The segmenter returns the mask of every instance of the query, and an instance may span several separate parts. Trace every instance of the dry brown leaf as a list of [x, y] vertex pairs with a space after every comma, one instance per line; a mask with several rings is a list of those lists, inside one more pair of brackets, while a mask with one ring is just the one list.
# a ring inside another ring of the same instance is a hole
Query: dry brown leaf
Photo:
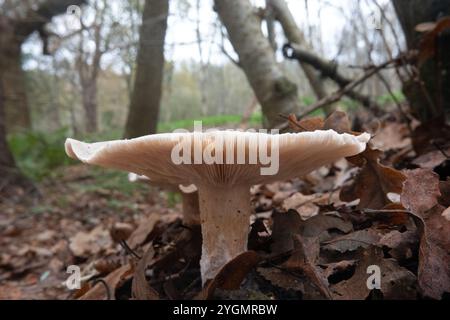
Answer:
[[448, 176], [446, 181], [439, 181], [439, 186], [441, 194], [441, 196], [438, 200], [441, 205], [445, 207], [446, 207], [450, 206], [450, 176], [449, 178]]
[[288, 119], [291, 129], [296, 132], [309, 131], [319, 130], [323, 128], [324, 123], [323, 119], [319, 117], [315, 117], [307, 118], [301, 120], [297, 120], [296, 116], [293, 114], [291, 114]]
[[372, 229], [366, 229], [360, 230], [342, 236], [336, 237], [332, 239], [325, 242], [324, 243], [323, 249], [329, 250], [336, 251], [343, 253], [347, 251], [353, 251], [361, 247], [366, 248], [372, 245], [376, 245], [381, 237], [377, 232]]
[[302, 222], [301, 227], [301, 235], [304, 237], [315, 237], [319, 238], [323, 233], [329, 230], [334, 229], [338, 230], [344, 233], [350, 233], [353, 229], [353, 224], [349, 221], [345, 221], [341, 218], [333, 215], [320, 214], [311, 218], [306, 221]]
[[307, 131], [322, 130], [326, 130], [330, 129], [334, 130], [339, 133], [345, 133], [343, 132], [351, 133], [351, 126], [350, 122], [346, 113], [338, 110], [332, 113], [327, 119], [323, 120], [319, 117], [306, 118], [301, 120], [298, 120], [295, 115], [291, 114], [288, 119], [291, 128], [296, 132]]
[[271, 251], [273, 255], [276, 255], [291, 251], [294, 247], [293, 235], [300, 233], [300, 229], [302, 221], [299, 214], [294, 210], [289, 210], [286, 212], [279, 212], [275, 211], [272, 215], [273, 222], [272, 233], [272, 240]]
[[154, 250], [152, 245], [148, 249], [143, 256], [139, 261], [135, 269], [132, 284], [132, 297], [138, 300], [159, 300], [159, 296], [157, 292], [151, 287], [147, 281], [145, 274], [146, 269], [151, 263], [153, 259], [154, 255]]
[[412, 133], [411, 137], [414, 150], [418, 156], [425, 154], [431, 151], [441, 150], [445, 151], [449, 146], [448, 143], [450, 140], [450, 126], [445, 123], [445, 117], [438, 117], [431, 120], [422, 123], [415, 128]]
[[291, 290], [305, 292], [304, 280], [299, 277], [297, 277], [285, 271], [272, 267], [267, 268], [259, 267], [257, 270], [258, 274], [268, 281], [273, 285], [277, 287], [286, 289], [287, 290]]
[[80, 231], [73, 237], [70, 240], [69, 248], [75, 256], [82, 257], [86, 257], [90, 255], [96, 254], [103, 250], [109, 249], [112, 245], [112, 241], [109, 232], [100, 225], [95, 228], [89, 232]]
[[441, 164], [448, 159], [444, 154], [442, 151], [443, 151], [447, 154], [450, 154], [450, 147], [447, 147], [446, 150], [433, 150], [429, 152], [423, 154], [413, 160], [412, 163], [422, 168], [427, 169], [433, 169]]
[[440, 197], [439, 178], [437, 174], [428, 169], [417, 169], [413, 170], [406, 171], [407, 178], [403, 187], [401, 202], [405, 207], [414, 213], [422, 213], [434, 207], [438, 202], [438, 197]]
[[324, 271], [324, 276], [328, 279], [336, 274], [348, 271], [351, 268], [356, 265], [356, 260], [341, 260], [341, 261], [323, 264], [320, 265], [326, 268]]
[[402, 204], [412, 212], [421, 228], [421, 236], [419, 254], [418, 282], [422, 293], [424, 296], [436, 299], [441, 299], [443, 294], [450, 291], [450, 223], [442, 214], [446, 208], [437, 203], [440, 195], [439, 186], [439, 178], [433, 171], [426, 169], [417, 169], [407, 172], [408, 177], [405, 183], [405, 189], [401, 196]]
[[318, 214], [319, 210], [318, 206], [314, 204], [315, 201], [319, 201], [324, 198], [328, 198], [328, 195], [315, 194], [313, 195], [304, 195], [298, 192], [293, 195], [285, 199], [282, 204], [282, 208], [285, 210], [294, 209], [300, 214], [301, 218], [305, 220], [310, 218]]
[[395, 149], [401, 149], [407, 147], [411, 145], [411, 139], [408, 137], [409, 133], [408, 127], [405, 124], [396, 122], [383, 122], [381, 126], [378, 131], [375, 135], [371, 140], [371, 142], [375, 148], [384, 151]]
[[394, 230], [384, 235], [380, 240], [379, 244], [386, 247], [390, 249], [388, 252], [394, 258], [399, 261], [404, 259], [408, 259], [412, 257], [412, 249], [416, 247], [419, 241], [419, 237], [416, 230], [412, 231], [409, 230], [404, 232], [400, 232], [396, 230]]
[[109, 291], [109, 294], [106, 290], [108, 289], [101, 283], [97, 283], [84, 294], [84, 295], [80, 297], [80, 300], [101, 300], [105, 299], [109, 296], [113, 301], [115, 298], [115, 294], [116, 290], [123, 282], [131, 277], [133, 273], [133, 267], [128, 264], [117, 269], [104, 278], [103, 279], [107, 286]]
[[233, 290], [239, 289], [240, 285], [246, 276], [261, 260], [260, 256], [254, 251], [247, 251], [237, 256], [223, 266], [214, 279], [210, 280], [202, 291], [200, 296], [204, 299], [211, 299], [216, 289]]
[[415, 275], [406, 269], [399, 266], [395, 260], [391, 259], [384, 259], [382, 249], [371, 246], [362, 253], [362, 257], [358, 262], [354, 274], [350, 279], [339, 282], [331, 288], [333, 293], [334, 299], [341, 300], [365, 300], [369, 295], [371, 290], [367, 287], [367, 281], [370, 275], [367, 272], [367, 268], [372, 265], [379, 266], [381, 273], [381, 290], [384, 299], [414, 299], [416, 294], [415, 286], [416, 280]]
[[356, 208], [361, 209], [369, 208], [372, 209], [380, 209], [391, 203], [387, 196], [388, 193], [393, 193], [400, 194], [402, 190], [402, 186], [405, 176], [399, 171], [393, 168], [381, 164], [379, 158], [381, 153], [379, 150], [375, 150], [368, 146], [364, 152], [359, 155], [349, 158], [350, 161], [362, 167], [362, 169], [356, 178], [353, 184], [342, 189], [340, 195], [340, 200], [350, 202], [357, 199], [361, 199]]
[[331, 129], [339, 133], [352, 133], [351, 128], [351, 124], [349, 119], [346, 113], [342, 111], [337, 110], [332, 113], [325, 121], [323, 126], [323, 130], [326, 130]]
[[303, 238], [299, 235], [294, 235], [294, 240], [295, 250], [287, 261], [282, 264], [282, 267], [294, 272], [300, 272], [304, 274], [325, 298], [331, 299], [331, 293], [328, 288], [329, 284], [323, 273], [316, 267], [315, 263], [318, 257], [320, 250], [320, 245], [318, 239], [308, 238]]
[[160, 219], [159, 215], [157, 214], [152, 214], [146, 218], [140, 223], [138, 227], [129, 237], [127, 242], [130, 247], [130, 248], [134, 249], [138, 246], [144, 243], [148, 237], [154, 229], [155, 225], [157, 224]]
[[450, 221], [450, 207], [449, 207], [443, 211], [442, 216], [448, 221]]

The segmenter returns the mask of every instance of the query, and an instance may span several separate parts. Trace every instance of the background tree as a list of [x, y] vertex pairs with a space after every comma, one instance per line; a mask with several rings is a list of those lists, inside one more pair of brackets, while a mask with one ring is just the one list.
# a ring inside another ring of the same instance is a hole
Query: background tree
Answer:
[[264, 125], [267, 127], [275, 127], [284, 120], [279, 117], [280, 114], [289, 114], [295, 112], [298, 107], [298, 98], [296, 85], [287, 78], [283, 73], [275, 58], [275, 54], [268, 40], [263, 34], [261, 28], [261, 21], [254, 8], [248, 0], [214, 0], [215, 9], [227, 30], [230, 41], [239, 57], [239, 64], [245, 73], [252, 88], [261, 106], [264, 117]]
[[[446, 31], [442, 32], [436, 37], [436, 42], [430, 45], [436, 45], [437, 51], [434, 57], [426, 61], [419, 69], [419, 76], [404, 84], [404, 92], [408, 99], [414, 113], [420, 120], [425, 121], [438, 118], [445, 119], [444, 114], [450, 115], [450, 35], [450, 29]], [[421, 1], [419, 0], [392, 0], [405, 36], [406, 42], [408, 49], [418, 49], [420, 42], [420, 33], [416, 32], [415, 28], [418, 24], [426, 22], [434, 22], [443, 17], [450, 15], [450, 0]]]
[[[297, 25], [285, 1], [283, 0], [268, 0], [268, 5], [274, 13], [275, 18], [279, 21], [283, 29], [285, 35], [288, 41], [293, 44], [300, 45], [306, 48], [311, 49], [306, 41], [303, 33]], [[300, 65], [311, 87], [311, 88], [318, 100], [324, 98], [327, 94], [323, 79], [321, 79], [318, 73], [309, 65], [300, 61]], [[323, 107], [327, 114], [330, 114], [334, 109], [333, 105], [328, 105]]]
[[105, 0], [96, 0], [92, 2], [92, 7], [94, 15], [93, 21], [88, 25], [84, 23], [81, 15], [80, 19], [81, 31], [78, 36], [78, 44], [75, 50], [76, 54], [76, 67], [79, 81], [83, 107], [85, 115], [85, 126], [87, 132], [94, 132], [98, 130], [99, 123], [98, 118], [98, 81], [99, 75], [102, 70], [101, 64], [103, 56], [109, 51], [123, 44], [123, 40], [118, 32], [121, 28], [118, 22], [111, 11], [111, 4]]
[[145, 2], [141, 26], [135, 79], [127, 121], [125, 129], [125, 137], [130, 138], [157, 132], [156, 131], [159, 115], [160, 104], [162, 92], [163, 73], [164, 65], [164, 43], [167, 26], [167, 20], [169, 12], [169, 0], [146, 0]]
[[44, 53], [46, 53], [49, 33], [44, 27], [54, 16], [66, 12], [68, 5], [81, 5], [85, 0], [48, 0], [40, 3], [36, 3], [9, 1], [3, 1], [0, 16], [0, 34], [2, 47], [0, 45], [0, 60], [4, 60], [4, 67], [0, 75], [0, 80], [3, 84], [5, 100], [5, 112], [7, 129], [20, 128], [31, 128], [31, 121], [26, 92], [24, 76], [22, 68], [21, 49], [24, 42], [33, 32], [37, 31], [43, 40], [44, 48]]

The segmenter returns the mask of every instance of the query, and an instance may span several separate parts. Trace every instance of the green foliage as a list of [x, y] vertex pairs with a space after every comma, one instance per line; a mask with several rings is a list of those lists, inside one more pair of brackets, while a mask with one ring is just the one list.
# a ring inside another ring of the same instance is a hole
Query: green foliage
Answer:
[[302, 105], [308, 106], [311, 105], [315, 102], [316, 102], [316, 99], [314, 97], [310, 96], [303, 96], [300, 98]]
[[[76, 163], [75, 161], [70, 159], [65, 153], [64, 144], [66, 138], [72, 136], [70, 132], [66, 127], [52, 132], [34, 131], [26, 131], [9, 135], [8, 140], [10, 147], [20, 169], [29, 177], [34, 180], [40, 180], [49, 175], [58, 167]], [[89, 185], [83, 186], [88, 192], [92, 188], [119, 189], [126, 193], [133, 192], [139, 184], [133, 183], [129, 183], [125, 173], [97, 168], [92, 171], [98, 180], [94, 187]], [[193, 129], [194, 120], [202, 120], [205, 128], [217, 126], [231, 125], [240, 123], [241, 119], [241, 115], [216, 115], [218, 116], [202, 117], [195, 119], [188, 119], [169, 122], [159, 124], [159, 132], [170, 132], [176, 129], [185, 128], [189, 130]], [[122, 138], [122, 130], [116, 129], [114, 130], [105, 130], [97, 133], [89, 134], [85, 134], [76, 138], [78, 139], [90, 142], [120, 139]], [[262, 116], [259, 112], [252, 115], [249, 122], [249, 126], [256, 126], [260, 125]]]
[[175, 207], [176, 204], [181, 202], [182, 201], [181, 196], [179, 193], [173, 192], [168, 192], [167, 194], [167, 198], [168, 206], [172, 208]]
[[393, 92], [393, 96], [390, 94], [385, 94], [377, 97], [376, 100], [377, 103], [383, 106], [388, 104], [392, 104], [395, 103], [395, 99], [396, 100], [400, 102], [404, 102], [406, 98], [405, 97], [401, 91], [395, 91]]
[[35, 180], [38, 180], [51, 173], [52, 169], [62, 165], [66, 165], [70, 163], [70, 159], [66, 156], [64, 148], [64, 142], [68, 134], [67, 129], [63, 128], [50, 133], [35, 131], [17, 133], [10, 135], [8, 140], [12, 152], [17, 162], [19, 167], [26, 175]]
[[[214, 115], [216, 116], [200, 117], [193, 119], [186, 119], [173, 121], [169, 122], [159, 123], [158, 128], [158, 132], [169, 132], [182, 128], [189, 130], [193, 130], [194, 121], [202, 121], [202, 127], [211, 127], [227, 125], [238, 124], [242, 121], [242, 115]], [[260, 112], [256, 112], [250, 117], [249, 124], [251, 126], [260, 126], [262, 119], [262, 115]]]

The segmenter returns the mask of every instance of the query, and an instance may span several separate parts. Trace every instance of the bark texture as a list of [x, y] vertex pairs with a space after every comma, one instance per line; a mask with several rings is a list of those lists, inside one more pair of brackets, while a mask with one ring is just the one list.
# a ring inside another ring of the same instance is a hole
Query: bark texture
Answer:
[[156, 132], [162, 93], [162, 87], [164, 63], [164, 43], [167, 26], [167, 19], [169, 7], [168, 0], [146, 0], [143, 15], [143, 20], [140, 32], [140, 36], [135, 80], [134, 85], [125, 132], [125, 138], [131, 138], [154, 133]]
[[[34, 190], [33, 184], [21, 174], [17, 167], [13, 156], [8, 146], [6, 134], [6, 119], [4, 109], [4, 92], [2, 84], [0, 82], [0, 195], [8, 196], [14, 187], [19, 187], [24, 189], [27, 191]], [[0, 73], [2, 67], [0, 61]]]
[[[450, 31], [448, 29], [438, 36], [436, 43], [438, 51], [435, 57], [427, 61], [420, 69], [420, 77], [422, 85], [415, 80], [405, 84], [403, 90], [410, 103], [412, 109], [416, 117], [424, 122], [438, 118], [445, 118], [444, 113], [448, 117], [450, 112]], [[393, 0], [394, 6], [405, 36], [408, 49], [417, 49], [419, 46], [421, 34], [415, 31], [415, 26], [420, 23], [437, 21], [439, 18], [450, 15], [450, 0], [432, 0], [428, 1], [416, 0]]]
[[285, 115], [296, 112], [298, 107], [298, 98], [296, 85], [286, 78], [276, 61], [274, 52], [267, 38], [265, 38], [261, 30], [261, 22], [252, 5], [248, 0], [214, 0], [215, 8], [223, 24], [226, 28], [231, 42], [239, 57], [239, 64], [245, 73], [248, 80], [255, 93], [258, 100], [262, 107], [264, 118], [264, 126], [271, 128], [278, 126], [285, 121], [278, 115], [281, 114]]
[[22, 18], [14, 19], [0, 13], [0, 60], [2, 60], [4, 65], [0, 74], [0, 81], [3, 87], [4, 93], [4, 111], [6, 119], [5, 123], [7, 131], [18, 129], [30, 128], [31, 124], [30, 113], [27, 101], [24, 75], [21, 63], [21, 45], [31, 33], [38, 31], [46, 44], [46, 33], [44, 26], [51, 20], [53, 16], [63, 13], [69, 5], [81, 5], [85, 0], [48, 0], [41, 3], [35, 10], [29, 9]]
[[[300, 45], [308, 49], [310, 49], [306, 42], [303, 34], [297, 25], [285, 1], [283, 0], [269, 0], [270, 6], [274, 12], [275, 17], [280, 23], [283, 29], [285, 35], [289, 42], [293, 44]], [[323, 81], [315, 70], [309, 65], [301, 61], [298, 61], [312, 89], [318, 100], [324, 98], [327, 94]], [[333, 105], [328, 105], [323, 108], [328, 115], [334, 110]]]

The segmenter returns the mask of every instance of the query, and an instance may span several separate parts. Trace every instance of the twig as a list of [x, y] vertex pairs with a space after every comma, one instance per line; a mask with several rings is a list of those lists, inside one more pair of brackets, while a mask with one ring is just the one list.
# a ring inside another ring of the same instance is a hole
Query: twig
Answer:
[[[338, 70], [338, 65], [334, 62], [325, 60], [311, 52], [308, 51], [301, 48], [297, 45], [288, 43], [283, 46], [282, 50], [284, 57], [291, 59], [297, 59], [299, 62], [309, 64], [321, 73], [321, 75], [334, 81], [341, 88], [343, 88], [353, 81], [341, 74]], [[368, 96], [360, 93], [352, 89], [345, 93], [350, 98], [360, 102], [366, 107], [375, 110], [381, 110], [380, 106]]]
[[93, 280], [92, 287], [93, 288], [96, 284], [101, 283], [104, 287], [106, 291], [107, 295], [106, 298], [107, 300], [111, 300], [111, 293], [110, 289], [108, 285], [105, 281], [106, 280], [100, 279], [95, 279], [97, 280]]
[[310, 106], [303, 112], [297, 118], [302, 118], [310, 113], [315, 111], [320, 108], [324, 105], [335, 102], [341, 99], [343, 95], [352, 90], [359, 85], [372, 76], [388, 66], [395, 63], [402, 63], [404, 58], [405, 54], [403, 54], [398, 57], [394, 59], [390, 59], [381, 64], [378, 65], [366, 70], [362, 75], [358, 78], [333, 94], [329, 96], [324, 98]]
[[432, 142], [433, 146], [437, 149], [448, 159], [450, 159], [450, 157], [443, 148], [436, 143], [437, 142]]
[[119, 243], [124, 250], [129, 254], [140, 260], [142, 257], [137, 254], [133, 249], [131, 249], [125, 240], [120, 240]]

